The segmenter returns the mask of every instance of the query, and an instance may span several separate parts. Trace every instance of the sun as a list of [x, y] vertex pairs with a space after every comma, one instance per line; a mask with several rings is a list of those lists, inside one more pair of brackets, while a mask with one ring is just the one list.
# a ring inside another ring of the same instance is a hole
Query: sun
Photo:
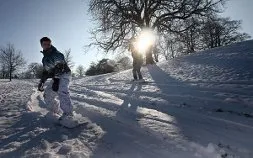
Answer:
[[137, 37], [136, 41], [137, 39], [135, 46], [138, 51], [142, 53], [144, 53], [153, 45], [154, 45], [156, 38], [155, 34], [152, 30], [146, 29], [142, 31], [138, 37], [137, 35]]

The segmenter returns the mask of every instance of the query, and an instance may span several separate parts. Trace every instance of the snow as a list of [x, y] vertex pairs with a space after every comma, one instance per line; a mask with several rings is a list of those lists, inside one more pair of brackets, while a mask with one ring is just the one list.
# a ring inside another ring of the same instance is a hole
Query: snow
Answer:
[[138, 158], [168, 157], [179, 158], [185, 157], [190, 158], [235, 158], [239, 157], [246, 158], [253, 158], [253, 63], [253, 41], [247, 41], [228, 46], [200, 52], [160, 63], [156, 65], [143, 67], [142, 72], [148, 83], [129, 83], [132, 77], [131, 70], [97, 76], [74, 79], [70, 87], [70, 91], [75, 111], [86, 119], [89, 124], [72, 129], [68, 129], [55, 125], [55, 121], [48, 112], [50, 105], [45, 105], [43, 98], [43, 93], [37, 92], [36, 88], [38, 80], [15, 80], [11, 83], [0, 80], [0, 100], [1, 104], [0, 117], [0, 157], [64, 157], [79, 158], [83, 157], [100, 158], [127, 158], [131, 157]]

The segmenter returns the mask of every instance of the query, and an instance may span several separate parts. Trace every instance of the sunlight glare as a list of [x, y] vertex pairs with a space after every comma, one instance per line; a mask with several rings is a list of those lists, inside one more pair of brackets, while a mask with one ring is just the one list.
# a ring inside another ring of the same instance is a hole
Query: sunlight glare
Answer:
[[153, 31], [151, 30], [145, 29], [147, 30], [143, 30], [137, 38], [136, 47], [139, 52], [144, 53], [152, 46], [154, 45], [156, 38], [156, 37]]

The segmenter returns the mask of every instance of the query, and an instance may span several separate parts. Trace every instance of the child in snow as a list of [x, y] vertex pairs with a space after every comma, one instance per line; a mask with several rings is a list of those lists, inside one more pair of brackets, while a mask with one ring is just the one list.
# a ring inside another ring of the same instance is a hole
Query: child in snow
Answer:
[[138, 81], [136, 80], [143, 81], [143, 79], [140, 69], [141, 71], [141, 67], [143, 63], [143, 57], [142, 53], [141, 53], [136, 49], [135, 44], [135, 40], [133, 37], [130, 42], [129, 51], [131, 52], [133, 60], [133, 69], [132, 71], [134, 80], [132, 81]]
[[[68, 117], [73, 116], [73, 108], [70, 97], [69, 90], [69, 84], [71, 77], [71, 71], [66, 62], [63, 54], [58, 51], [52, 44], [51, 46], [51, 40], [47, 37], [43, 37], [40, 41], [40, 43], [43, 49], [41, 52], [44, 56], [42, 60], [43, 66], [43, 73], [42, 77], [38, 86], [38, 90], [40, 91], [44, 91], [43, 87], [45, 82], [48, 78], [52, 78], [52, 80], [46, 88], [45, 87], [44, 97], [46, 104], [50, 106], [53, 113], [59, 114], [59, 107], [61, 107], [63, 114], [60, 119], [61, 119], [67, 116]], [[57, 100], [57, 96], [59, 97], [59, 101]]]

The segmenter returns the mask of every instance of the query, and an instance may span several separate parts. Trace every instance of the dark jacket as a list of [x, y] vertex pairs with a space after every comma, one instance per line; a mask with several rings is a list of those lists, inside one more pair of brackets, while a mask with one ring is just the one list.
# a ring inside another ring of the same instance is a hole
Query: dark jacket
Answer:
[[43, 66], [43, 74], [41, 79], [42, 80], [40, 81], [44, 83], [48, 78], [58, 78], [61, 74], [66, 73], [70, 73], [71, 71], [66, 62], [63, 54], [58, 51], [54, 46], [50, 46], [52, 47], [48, 50], [46, 51], [41, 51], [41, 54], [42, 52], [44, 56], [42, 60]]
[[131, 51], [131, 53], [133, 60], [133, 64], [134, 66], [137, 65], [141, 66], [143, 63], [143, 57], [142, 53], [141, 53], [135, 48], [134, 43], [133, 41], [132, 41], [129, 46], [129, 49], [127, 50]]

